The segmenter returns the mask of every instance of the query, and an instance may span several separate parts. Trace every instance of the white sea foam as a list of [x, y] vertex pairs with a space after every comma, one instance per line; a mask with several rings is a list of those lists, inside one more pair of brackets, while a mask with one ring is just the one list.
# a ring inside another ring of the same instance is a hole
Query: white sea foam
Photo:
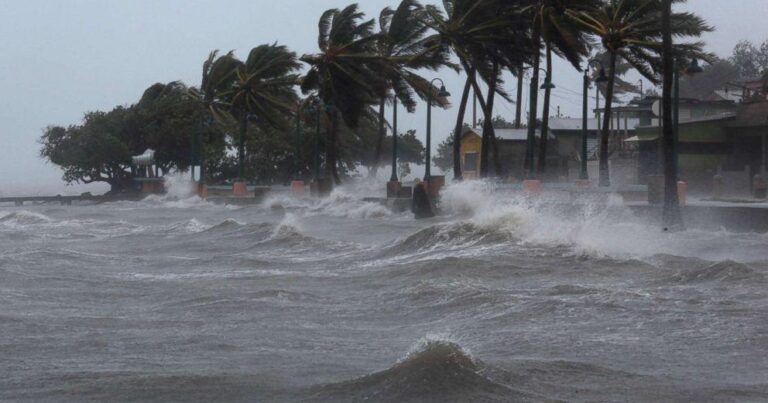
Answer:
[[546, 199], [529, 199], [517, 193], [499, 191], [493, 184], [482, 181], [467, 181], [449, 185], [443, 193], [442, 204], [446, 211], [483, 228], [508, 232], [525, 243], [570, 247], [573, 253], [620, 258], [644, 258], [660, 254], [696, 257], [712, 260], [733, 259], [739, 261], [753, 261], [765, 259], [757, 252], [756, 245], [765, 243], [766, 237], [761, 235], [741, 235], [722, 231], [716, 232], [693, 229], [675, 233], [667, 233], [657, 226], [640, 220], [627, 208], [622, 207], [619, 196], [608, 197], [607, 203], [589, 203], [575, 207], [570, 211], [565, 211], [572, 201], [555, 197]]

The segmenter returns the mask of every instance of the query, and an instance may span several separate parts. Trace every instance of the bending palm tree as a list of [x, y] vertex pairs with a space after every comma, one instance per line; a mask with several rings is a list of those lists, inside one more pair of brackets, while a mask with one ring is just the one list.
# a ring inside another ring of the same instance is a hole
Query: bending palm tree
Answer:
[[300, 60], [308, 64], [311, 68], [300, 85], [304, 94], [315, 91], [324, 104], [329, 124], [327, 133], [326, 152], [326, 172], [337, 184], [341, 183], [337, 168], [338, 119], [339, 115], [350, 128], [357, 128], [360, 119], [370, 107], [386, 96], [388, 84], [379, 72], [386, 71], [386, 62], [377, 55], [376, 42], [377, 37], [373, 33], [374, 20], [361, 22], [365, 15], [359, 11], [356, 3], [342, 10], [336, 9], [327, 10], [320, 18], [318, 44], [320, 52], [312, 55], [303, 55]]
[[[199, 102], [202, 108], [208, 112], [208, 118], [203, 124], [204, 128], [209, 127], [214, 121], [223, 122], [227, 120], [228, 114], [227, 115], [228, 106], [225, 102], [221, 94], [231, 88], [236, 75], [236, 69], [240, 63], [234, 56], [232, 51], [222, 56], [218, 57], [218, 50], [213, 50], [203, 64], [201, 84], [199, 89], [194, 88], [190, 89], [190, 95]], [[204, 186], [206, 177], [205, 166], [205, 159], [207, 147], [207, 143], [205, 138], [203, 138], [200, 146], [201, 150], [200, 165], [200, 186]]]
[[[424, 100], [431, 97], [437, 106], [444, 107], [448, 105], [446, 100], [437, 96], [438, 89], [431, 85], [428, 81], [413, 70], [422, 69], [436, 70], [443, 66], [453, 66], [448, 60], [448, 54], [442, 49], [430, 50], [423, 40], [429, 28], [415, 16], [423, 9], [416, 0], [403, 0], [395, 11], [386, 7], [381, 13], [379, 19], [380, 31], [377, 35], [377, 53], [386, 63], [382, 74], [393, 93], [393, 149], [396, 142], [396, 118], [398, 99], [410, 113], [415, 111], [416, 103], [413, 94]], [[378, 168], [385, 131], [384, 110], [386, 99], [382, 97], [379, 107], [379, 136], [377, 142], [374, 161], [374, 171]], [[393, 168], [392, 180], [396, 180], [395, 168]]]
[[[546, 75], [543, 87], [545, 91], [542, 115], [542, 137], [540, 141], [537, 172], [542, 174], [546, 172], [547, 142], [546, 134], [549, 127], [549, 115], [552, 84], [552, 52], [569, 61], [576, 69], [580, 70], [581, 59], [589, 54], [589, 39], [585, 31], [577, 24], [567, 16], [567, 12], [589, 12], [598, 8], [601, 3], [601, 0], [537, 0], [530, 10], [533, 15], [534, 29], [541, 33], [540, 38], [544, 44], [546, 61]], [[538, 60], [539, 56], [537, 53], [533, 63], [538, 72]], [[536, 116], [532, 113], [532, 119], [535, 124]], [[536, 49], [540, 47], [539, 43], [534, 45]], [[529, 141], [529, 147], [533, 147], [533, 143]], [[538, 86], [538, 79], [534, 85]]]
[[222, 95], [228, 102], [230, 113], [236, 118], [239, 123], [238, 156], [238, 175], [242, 181], [245, 175], [244, 165], [245, 153], [245, 142], [250, 117], [256, 118], [258, 123], [264, 126], [280, 128], [284, 125], [285, 121], [282, 117], [293, 113], [298, 99], [293, 87], [298, 84], [298, 75], [293, 73], [299, 69], [295, 53], [288, 51], [286, 46], [272, 45], [261, 45], [252, 49], [245, 63], [235, 63], [235, 78], [231, 89]]
[[[611, 104], [613, 100], [617, 61], [619, 56], [625, 60], [640, 73], [654, 83], [659, 83], [657, 72], [662, 71], [661, 60], [662, 49], [661, 2], [654, 0], [611, 0], [594, 12], [571, 11], [567, 14], [584, 27], [584, 29], [600, 38], [603, 46], [609, 55], [609, 73], [606, 91], [606, 102], [601, 135], [599, 186], [610, 186], [610, 177], [608, 163], [609, 129], [611, 117]], [[674, 13], [670, 16], [672, 36], [681, 37], [698, 37], [703, 33], [713, 30], [699, 17], [690, 13]], [[702, 50], [703, 44], [699, 42], [684, 44], [678, 44], [674, 46], [676, 54], [709, 58]]]
[[[426, 25], [436, 32], [426, 40], [433, 49], [449, 49], [456, 55], [467, 76], [459, 107], [453, 142], [454, 179], [462, 179], [460, 153], [460, 146], [462, 131], [470, 89], [474, 90], [477, 95], [481, 93], [476, 78], [478, 74], [497, 93], [509, 99], [501, 87], [500, 74], [501, 68], [513, 68], [526, 62], [532, 52], [529, 39], [528, 25], [520, 24], [520, 15], [517, 5], [501, 0], [443, 0], [444, 13], [434, 6], [430, 5], [426, 6], [423, 17]], [[486, 119], [490, 111], [489, 103], [480, 95], [478, 100]], [[493, 140], [485, 136], [487, 145]], [[486, 154], [489, 147], [485, 147]]]

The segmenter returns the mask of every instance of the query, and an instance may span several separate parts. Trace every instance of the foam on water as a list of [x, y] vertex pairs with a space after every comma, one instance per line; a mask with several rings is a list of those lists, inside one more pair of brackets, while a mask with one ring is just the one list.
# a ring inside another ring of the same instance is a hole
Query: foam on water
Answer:
[[501, 231], [512, 235], [525, 243], [552, 246], [568, 246], [574, 253], [625, 259], [647, 258], [660, 254], [696, 257], [717, 261], [730, 259], [743, 262], [761, 260], [765, 258], [754, 248], [767, 240], [766, 235], [750, 234], [735, 234], [725, 231], [715, 232], [692, 229], [676, 233], [666, 232], [656, 226], [641, 221], [614, 198], [609, 199], [607, 204], [588, 203], [582, 204], [579, 211], [565, 211], [566, 207], [552, 208], [552, 203], [567, 207], [570, 200], [558, 200], [557, 196], [544, 199], [530, 199], [518, 194], [500, 193], [493, 184], [482, 181], [467, 181], [449, 185], [443, 194], [442, 205], [450, 214], [487, 230]]

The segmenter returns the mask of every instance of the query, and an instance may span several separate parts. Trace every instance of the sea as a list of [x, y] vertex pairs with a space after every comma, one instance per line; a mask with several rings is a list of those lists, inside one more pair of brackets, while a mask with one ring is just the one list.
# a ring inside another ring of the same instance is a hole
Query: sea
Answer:
[[168, 195], [101, 204], [0, 206], [0, 400], [28, 402], [517, 402], [768, 402], [768, 235], [694, 230], [667, 232], [635, 216], [612, 199], [570, 207], [568, 203], [544, 203], [481, 181], [468, 181], [445, 188], [437, 218], [416, 221], [410, 212], [396, 213], [363, 197], [383, 193], [381, 182], [344, 185], [322, 200], [297, 196], [277, 188], [260, 205], [218, 206], [186, 193], [187, 186], [176, 184]]

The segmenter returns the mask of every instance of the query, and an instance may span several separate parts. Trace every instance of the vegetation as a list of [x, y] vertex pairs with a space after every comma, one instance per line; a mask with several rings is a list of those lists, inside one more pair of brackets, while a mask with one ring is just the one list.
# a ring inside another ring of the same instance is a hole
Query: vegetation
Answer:
[[[361, 166], [377, 169], [382, 153], [392, 151], [394, 139], [386, 135], [388, 126], [396, 130], [396, 106], [401, 103], [409, 113], [414, 111], [418, 100], [432, 99], [437, 106], [448, 107], [448, 100], [438, 98], [439, 91], [421, 73], [445, 68], [463, 72], [466, 82], [457, 103], [456, 122], [452, 137], [440, 144], [434, 161], [443, 171], [452, 168], [457, 181], [462, 177], [459, 146], [470, 89], [476, 94], [483, 116], [481, 173], [484, 177], [501, 170], [495, 134], [501, 119], [493, 118], [496, 96], [511, 99], [503, 89], [502, 74], [506, 70], [521, 79], [525, 69], [532, 70], [529, 132], [539, 126], [537, 103], [540, 70], [545, 71], [544, 106], [541, 123], [545, 131], [548, 124], [553, 57], [563, 58], [580, 71], [592, 54], [604, 63], [608, 78], [600, 156], [600, 185], [610, 185], [608, 169], [608, 131], [614, 96], [622, 91], [637, 91], [620, 77], [632, 68], [655, 84], [671, 73], [668, 56], [679, 66], [696, 57], [712, 62], [706, 69], [718, 86], [737, 78], [750, 78], [768, 73], [768, 41], [759, 46], [746, 42], [739, 43], [730, 59], [715, 60], [695, 38], [712, 29], [697, 15], [667, 10], [676, 0], [443, 0], [441, 6], [419, 4], [418, 0], [403, 0], [395, 7], [382, 10], [378, 19], [367, 19], [356, 4], [324, 12], [318, 22], [318, 51], [299, 57], [284, 46], [267, 44], [254, 47], [243, 62], [232, 53], [211, 52], [203, 62], [200, 88], [189, 88], [181, 82], [152, 85], [135, 105], [117, 107], [109, 112], [88, 112], [80, 125], [47, 128], [42, 138], [42, 156], [63, 169], [66, 182], [108, 182], [114, 191], [126, 190], [134, 177], [129, 158], [149, 148], [156, 150], [157, 164], [162, 170], [182, 170], [200, 164], [203, 181], [230, 181], [237, 178], [264, 183], [284, 182], [297, 177], [312, 178], [316, 159], [324, 169], [324, 176], [338, 182]], [[398, 136], [399, 163], [422, 161], [425, 149], [413, 131]], [[526, 164], [530, 175], [546, 172], [547, 142], [537, 143], [529, 136]], [[394, 113], [391, 122], [384, 115], [385, 103], [392, 102]], [[480, 80], [488, 86], [487, 94], [480, 91]], [[663, 17], [669, 11], [668, 26], [662, 25]], [[514, 125], [521, 127], [519, 111]], [[518, 87], [518, 112], [522, 93]], [[532, 169], [538, 153], [538, 169]], [[680, 85], [686, 91], [686, 79]]]

